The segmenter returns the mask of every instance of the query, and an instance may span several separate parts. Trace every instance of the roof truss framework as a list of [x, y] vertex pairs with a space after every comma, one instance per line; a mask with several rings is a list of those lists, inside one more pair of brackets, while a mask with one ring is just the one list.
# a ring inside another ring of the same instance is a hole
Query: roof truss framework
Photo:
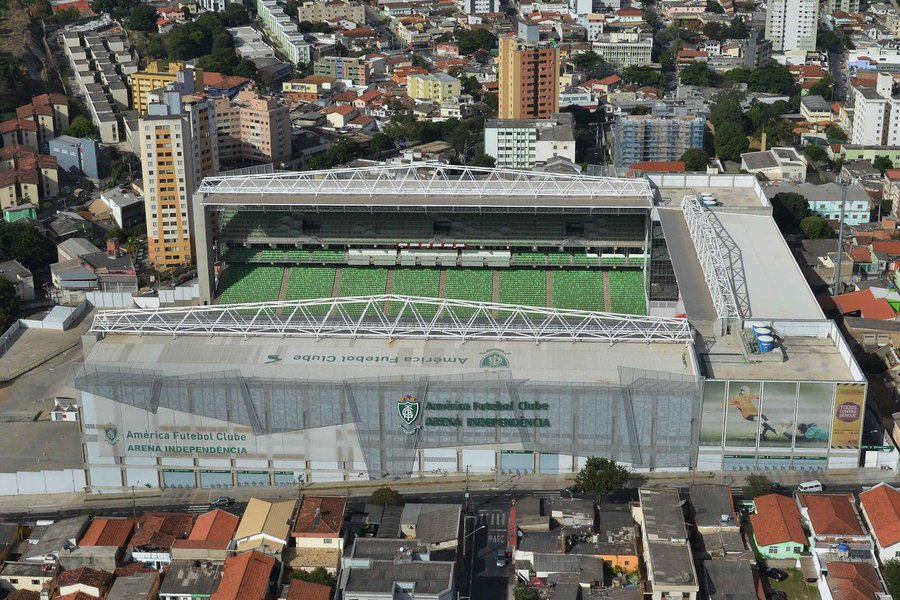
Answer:
[[706, 212], [694, 195], [685, 195], [681, 205], [686, 223], [708, 286], [717, 316], [722, 319], [734, 319], [742, 316], [734, 286], [734, 275], [725, 258], [727, 249]]
[[649, 181], [638, 179], [593, 177], [576, 174], [561, 174], [509, 169], [470, 167], [421, 162], [421, 163], [301, 172], [286, 172], [208, 177], [203, 180], [198, 191], [205, 194], [278, 194], [389, 196], [463, 196], [590, 197], [653, 196]]
[[358, 338], [492, 340], [523, 339], [537, 342], [555, 340], [616, 342], [620, 341], [669, 342], [690, 343], [694, 337], [687, 319], [636, 316], [597, 312], [405, 296], [377, 295], [373, 296], [315, 299], [298, 301], [168, 308], [99, 311], [94, 318], [90, 331], [98, 333], [140, 334], [265, 336], [278, 337], [345, 337]]

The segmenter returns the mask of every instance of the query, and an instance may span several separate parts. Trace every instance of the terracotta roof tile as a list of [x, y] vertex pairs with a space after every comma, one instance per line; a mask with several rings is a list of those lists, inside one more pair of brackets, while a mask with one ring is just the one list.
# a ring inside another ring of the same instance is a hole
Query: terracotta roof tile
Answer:
[[187, 540], [196, 541], [211, 541], [228, 543], [232, 538], [240, 520], [239, 517], [221, 509], [215, 509], [198, 517], [190, 534]]
[[95, 518], [80, 542], [80, 546], [114, 546], [123, 547], [127, 542], [131, 534], [135, 524], [134, 519], [106, 518]]
[[92, 587], [103, 588], [108, 585], [113, 575], [105, 571], [92, 569], [87, 567], [79, 567], [78, 569], [63, 571], [58, 577], [57, 582], [60, 587], [64, 587], [72, 585], [80, 584]]
[[216, 591], [211, 595], [210, 600], [263, 600], [267, 593], [270, 575], [275, 564], [275, 558], [256, 551], [249, 551], [226, 559], [222, 578]]
[[859, 500], [867, 516], [874, 534], [881, 546], [885, 548], [900, 542], [900, 491], [885, 483], [881, 483], [874, 487], [859, 494]]
[[185, 513], [149, 512], [141, 516], [137, 523], [137, 529], [130, 542], [130, 548], [150, 548], [167, 549], [171, 548], [175, 541], [187, 536], [191, 530], [193, 523], [193, 516]]
[[777, 494], [770, 494], [754, 498], [756, 513], [750, 516], [754, 536], [761, 547], [790, 541], [805, 546], [809, 543], [801, 526], [801, 517], [794, 501], [790, 498]]
[[872, 565], [865, 563], [825, 562], [828, 573], [827, 580], [828, 587], [834, 600], [873, 600], [885, 591], [881, 585], [877, 571]]
[[60, 596], [55, 600], [97, 600], [93, 596], [81, 591], [77, 591], [77, 592]]
[[846, 293], [834, 297], [833, 300], [842, 314], [847, 314], [859, 311], [863, 318], [884, 319], [891, 319], [895, 318], [896, 314], [891, 306], [885, 298], [875, 298], [870, 289], [859, 291]]
[[809, 520], [816, 535], [864, 535], [864, 532], [852, 502], [853, 495], [813, 494], [797, 493], [799, 503], [807, 508]]
[[645, 172], [685, 172], [685, 163], [681, 161], [643, 161], [632, 164], [628, 167], [631, 170]]
[[291, 582], [288, 594], [286, 600], [330, 600], [332, 588], [324, 585], [295, 579]]
[[882, 252], [894, 256], [900, 255], [900, 240], [876, 240], [872, 242], [872, 249], [877, 252]]
[[334, 497], [304, 496], [301, 501], [299, 512], [296, 518], [292, 535], [296, 537], [337, 537], [340, 533], [347, 502], [345, 497]]

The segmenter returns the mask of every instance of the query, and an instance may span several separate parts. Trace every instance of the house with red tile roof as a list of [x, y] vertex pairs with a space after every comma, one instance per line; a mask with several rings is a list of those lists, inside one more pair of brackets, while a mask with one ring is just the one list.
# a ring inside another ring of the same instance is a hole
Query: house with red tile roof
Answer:
[[879, 319], [894, 319], [896, 314], [888, 301], [884, 298], [876, 298], [870, 289], [860, 291], [850, 292], [829, 298], [821, 298], [820, 303], [825, 311], [833, 307], [840, 315], [860, 316], [864, 318]]
[[186, 513], [164, 512], [149, 512], [143, 514], [137, 521], [136, 530], [129, 543], [129, 552], [132, 560], [158, 569], [172, 562], [171, 549], [176, 540], [186, 538], [189, 534], [193, 526], [193, 516]]
[[285, 600], [330, 600], [332, 588], [328, 586], [320, 584], [295, 579], [292, 580]]
[[682, 173], [686, 171], [685, 163], [682, 161], [643, 161], [629, 165], [626, 173], [626, 177], [640, 177], [645, 173]]
[[883, 482], [859, 494], [860, 512], [875, 541], [875, 545], [879, 556], [882, 562], [900, 557], [900, 491], [887, 483]]
[[58, 592], [62, 595], [82, 593], [94, 598], [101, 598], [105, 596], [113, 578], [112, 573], [100, 570], [83, 567], [77, 569], [64, 571], [60, 574], [57, 580]]
[[296, 552], [291, 561], [292, 568], [311, 570], [317, 567], [324, 567], [331, 573], [336, 573], [338, 567], [343, 546], [342, 530], [347, 501], [346, 497], [316, 496], [305, 495], [302, 499], [291, 535], [295, 539]]
[[75, 549], [69, 552], [60, 554], [59, 559], [60, 565], [65, 569], [75, 569], [82, 566], [112, 572], [124, 559], [129, 540], [135, 527], [135, 520], [123, 518], [111, 518], [97, 517], [93, 521]]
[[270, 584], [270, 580], [276, 561], [274, 557], [255, 551], [248, 551], [226, 559], [224, 566], [224, 573], [216, 591], [210, 596], [210, 600], [264, 600], [268, 595]]
[[801, 516], [793, 499], [779, 494], [768, 494], [754, 499], [755, 513], [750, 516], [753, 537], [758, 550], [765, 558], [782, 559], [790, 558], [797, 559], [806, 549], [809, 543], [801, 524]]
[[224, 560], [228, 555], [227, 550], [237, 529], [240, 518], [226, 511], [220, 509], [216, 509], [198, 516], [187, 538], [177, 540], [172, 544], [172, 559], [199, 560]]
[[876, 568], [871, 564], [860, 562], [848, 562], [826, 561], [823, 566], [825, 587], [829, 591], [832, 600], [877, 600], [888, 597]]
[[828, 560], [840, 560], [849, 556], [856, 560], [870, 560], [874, 562], [873, 544], [855, 507], [855, 500], [853, 494], [829, 494], [796, 492], [795, 500], [806, 528], [810, 533], [811, 551], [819, 564]]

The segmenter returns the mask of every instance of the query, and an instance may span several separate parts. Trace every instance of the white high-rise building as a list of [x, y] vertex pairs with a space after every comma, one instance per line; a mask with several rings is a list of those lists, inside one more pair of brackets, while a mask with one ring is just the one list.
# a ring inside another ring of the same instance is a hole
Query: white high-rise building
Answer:
[[465, 14], [474, 15], [499, 12], [500, 8], [500, 4], [499, 0], [461, 0], [460, 5], [461, 9]]
[[816, 41], [819, 5], [818, 0], [768, 0], [766, 18], [765, 38], [773, 43], [773, 52], [789, 52], [799, 50], [814, 51], [816, 47]]
[[864, 145], [900, 145], [900, 98], [893, 97], [893, 77], [886, 73], [879, 73], [876, 86], [872, 87], [855, 86], [851, 88], [853, 97], [853, 117], [849, 143]]
[[568, 113], [559, 113], [548, 119], [491, 119], [486, 121], [484, 132], [484, 144], [485, 154], [494, 157], [497, 167], [506, 168], [529, 169], [538, 164], [543, 164], [555, 157], [565, 158], [575, 162], [575, 141], [573, 116]]

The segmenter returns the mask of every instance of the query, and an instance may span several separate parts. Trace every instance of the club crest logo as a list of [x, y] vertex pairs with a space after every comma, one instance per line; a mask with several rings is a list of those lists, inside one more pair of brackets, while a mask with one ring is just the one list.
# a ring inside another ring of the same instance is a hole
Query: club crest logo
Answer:
[[480, 362], [480, 367], [484, 369], [508, 369], [510, 365], [508, 357], [501, 351], [497, 350], [489, 350], [482, 358]]
[[405, 394], [397, 404], [398, 413], [400, 417], [406, 425], [411, 426], [418, 419], [420, 412], [420, 406], [415, 397], [409, 394]]
[[118, 441], [119, 437], [119, 433], [117, 427], [110, 425], [103, 428], [104, 435], [106, 440], [110, 445], [114, 445]]

